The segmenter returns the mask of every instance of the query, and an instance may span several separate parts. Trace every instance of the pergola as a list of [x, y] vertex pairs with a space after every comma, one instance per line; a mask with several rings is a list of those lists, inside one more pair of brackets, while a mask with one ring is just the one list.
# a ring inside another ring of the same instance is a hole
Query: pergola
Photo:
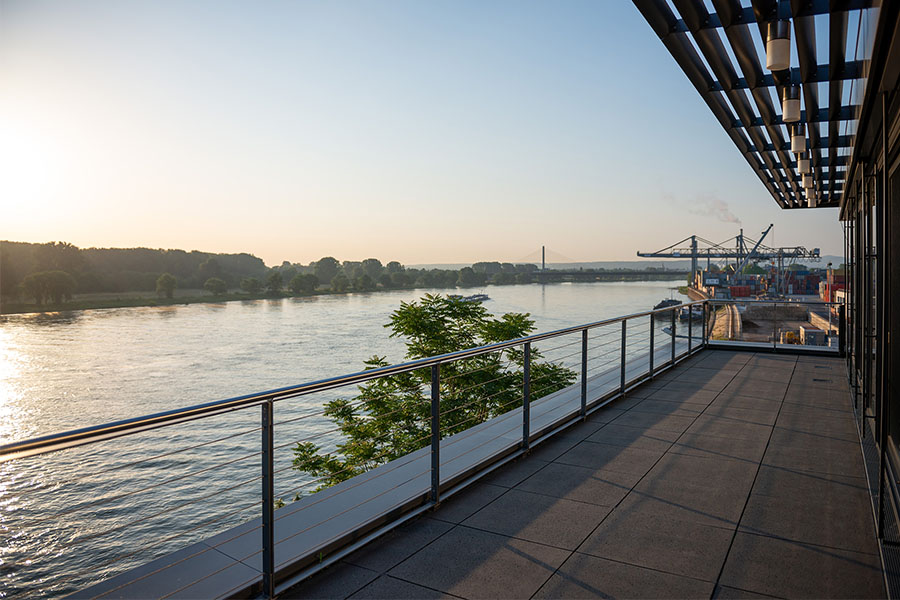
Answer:
[[[872, 0], [753, 0], [747, 8], [738, 0], [634, 0], [636, 5], [777, 203], [784, 209], [840, 206], [852, 153], [868, 64], [866, 54], [871, 43], [866, 10], [872, 8]], [[774, 60], [767, 53], [789, 50], [788, 59], [767, 68]], [[821, 38], [827, 38], [827, 57], [817, 50], [817, 30]], [[802, 110], [796, 111], [798, 96]]]

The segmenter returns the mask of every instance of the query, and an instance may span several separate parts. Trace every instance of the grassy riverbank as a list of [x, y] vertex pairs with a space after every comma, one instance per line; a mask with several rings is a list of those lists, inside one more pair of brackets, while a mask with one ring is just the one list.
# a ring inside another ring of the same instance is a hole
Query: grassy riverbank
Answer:
[[[0, 303], [0, 314], [19, 314], [130, 307], [150, 307], [253, 300], [289, 298], [351, 293], [350, 291], [338, 292], [325, 288], [311, 292], [294, 293], [289, 291], [277, 292], [244, 293], [236, 291], [219, 295], [212, 295], [201, 289], [191, 289], [177, 290], [171, 299], [141, 292], [78, 294], [70, 301], [58, 304], [43, 304], [8, 302]], [[476, 288], [446, 288], [449, 293], [467, 294], [467, 290], [476, 289], [480, 290], [488, 286], [476, 286]], [[419, 286], [402, 286], [404, 287], [379, 288], [366, 293], [419, 288]], [[491, 287], [499, 284], [490, 284]]]

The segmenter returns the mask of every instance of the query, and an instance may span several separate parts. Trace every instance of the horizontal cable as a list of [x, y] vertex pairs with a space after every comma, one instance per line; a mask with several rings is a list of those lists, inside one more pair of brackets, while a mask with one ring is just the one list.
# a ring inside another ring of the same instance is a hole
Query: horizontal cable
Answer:
[[[213, 523], [237, 514], [260, 506], [260, 500], [254, 502], [200, 523], [186, 530], [181, 531], [157, 541], [149, 545], [142, 545], [139, 549], [87, 569], [67, 577], [58, 583], [62, 584], [79, 579], [88, 574], [95, 574], [104, 568], [136, 555], [157, 547], [177, 538], [184, 536]], [[177, 562], [165, 565], [161, 568], [137, 578], [128, 580], [118, 587], [105, 591], [102, 595], [108, 595], [122, 588], [133, 584], [159, 572], [177, 565], [203, 552], [214, 549], [210, 548], [183, 558]]]
[[260, 455], [262, 452], [256, 452], [222, 463], [217, 464], [206, 468], [191, 472], [166, 480], [161, 481], [146, 487], [117, 495], [98, 499], [84, 504], [80, 504], [40, 518], [34, 521], [29, 521], [29, 525], [35, 525], [50, 519], [54, 519], [64, 515], [94, 506], [122, 499], [133, 495], [151, 490], [160, 486], [194, 476]]

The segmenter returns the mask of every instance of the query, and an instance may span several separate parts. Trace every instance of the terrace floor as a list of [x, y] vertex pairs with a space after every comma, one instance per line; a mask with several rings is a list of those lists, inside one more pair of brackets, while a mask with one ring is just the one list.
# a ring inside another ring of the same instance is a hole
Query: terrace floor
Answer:
[[707, 350], [689, 359], [599, 411], [416, 520], [405, 525], [283, 594], [288, 598], [374, 598], [767, 597], [867, 598], [886, 596], [859, 441], [842, 359]]

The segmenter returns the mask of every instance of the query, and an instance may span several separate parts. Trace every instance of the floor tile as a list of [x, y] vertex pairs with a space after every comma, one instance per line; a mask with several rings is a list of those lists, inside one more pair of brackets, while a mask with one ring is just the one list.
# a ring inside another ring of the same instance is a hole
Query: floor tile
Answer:
[[624, 426], [613, 423], [599, 430], [588, 438], [588, 441], [661, 452], [665, 452], [679, 436], [679, 432], [660, 430], [647, 431], [645, 428]]
[[552, 463], [518, 485], [516, 489], [566, 499], [607, 506], [612, 506], [618, 503], [640, 479], [640, 475], [606, 470], [599, 470], [558, 463]]
[[628, 411], [613, 422], [614, 424], [635, 427], [640, 427], [650, 430], [663, 430], [668, 431], [683, 432], [690, 426], [694, 419], [692, 416], [678, 416], [655, 413]]
[[375, 571], [345, 563], [339, 562], [298, 585], [286, 591], [280, 598], [293, 599], [345, 598], [358, 591], [376, 579], [380, 575]]
[[452, 523], [458, 523], [464, 520], [506, 492], [508, 488], [479, 482], [444, 501], [440, 505], [431, 515], [432, 518]]
[[534, 598], [637, 598], [708, 598], [713, 590], [713, 584], [695, 579], [679, 576], [603, 559], [575, 552], [538, 592]]
[[669, 450], [669, 453], [711, 458], [731, 459], [750, 462], [756, 464], [760, 462], [766, 449], [767, 439], [763, 438], [746, 440], [738, 438], [699, 434], [685, 432]]
[[385, 575], [383, 575], [350, 597], [354, 599], [391, 600], [439, 600], [457, 598], [447, 593], [440, 592]]
[[469, 527], [565, 549], [574, 550], [604, 518], [612, 507], [574, 501], [513, 489], [464, 521], [463, 525]]
[[526, 455], [501, 467], [483, 479], [482, 482], [493, 485], [505, 487], [514, 487], [543, 468], [550, 463], [547, 461], [541, 460], [531, 455]]
[[728, 550], [733, 534], [733, 530], [710, 526], [693, 520], [678, 519], [641, 510], [641, 504], [631, 504], [624, 507], [617, 507], [577, 550], [578, 552], [671, 573], [715, 582]]
[[423, 547], [448, 531], [454, 526], [450, 522], [427, 518], [419, 518], [410, 523], [396, 529], [347, 557], [344, 562], [379, 572], [384, 572], [401, 562]]
[[560, 549], [465, 527], [457, 527], [390, 571], [391, 575], [406, 581], [466, 598], [529, 598], [539, 589], [571, 553]]
[[704, 414], [697, 418], [695, 422], [687, 429], [687, 433], [734, 438], [752, 441], [766, 440], [772, 432], [772, 426], [745, 422], [741, 420], [720, 416]]
[[641, 475], [647, 472], [662, 455], [662, 451], [653, 451], [585, 441], [579, 444], [554, 461], [560, 463], [584, 467], [594, 470], [608, 470]]
[[880, 562], [877, 556], [827, 548], [769, 537], [737, 532], [720, 580], [721, 585], [788, 598], [884, 598]]

